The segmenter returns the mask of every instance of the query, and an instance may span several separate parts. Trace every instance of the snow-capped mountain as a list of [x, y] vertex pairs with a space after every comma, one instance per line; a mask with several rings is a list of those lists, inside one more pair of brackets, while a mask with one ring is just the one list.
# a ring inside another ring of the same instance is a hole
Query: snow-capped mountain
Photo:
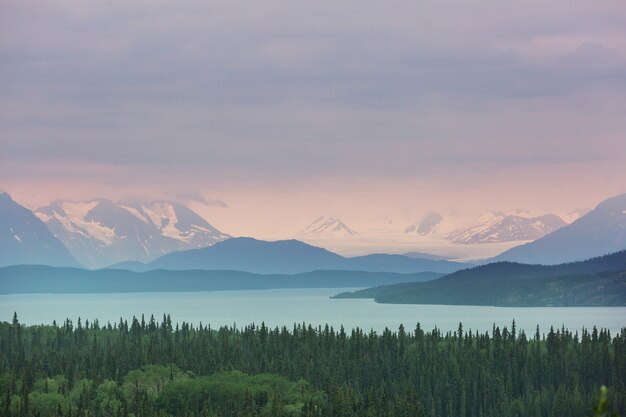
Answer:
[[40, 220], [28, 209], [13, 201], [9, 194], [0, 192], [0, 266], [23, 264], [42, 264], [56, 266], [79, 266], [64, 246], [48, 229], [44, 223]]
[[63, 242], [73, 256], [88, 267], [97, 268], [128, 260], [150, 261], [170, 252], [205, 247], [230, 237], [218, 230], [196, 213], [182, 204], [167, 202], [129, 203], [116, 203], [102, 199], [84, 202], [58, 201], [36, 210], [35, 215], [45, 222], [52, 233]]
[[582, 260], [615, 252], [626, 249], [626, 193], [602, 201], [597, 207], [574, 222], [538, 240], [511, 249], [492, 259], [492, 261], [511, 261], [527, 263], [555, 264]]
[[468, 227], [460, 228], [448, 234], [447, 237], [452, 242], [465, 244], [536, 240], [566, 225], [566, 223], [558, 216], [554, 214], [549, 214], [533, 217], [523, 217], [518, 215], [499, 213], [489, 213], [480, 217], [475, 224]]
[[303, 236], [316, 237], [344, 237], [358, 235], [355, 231], [343, 223], [341, 220], [329, 217], [319, 217], [299, 234]]

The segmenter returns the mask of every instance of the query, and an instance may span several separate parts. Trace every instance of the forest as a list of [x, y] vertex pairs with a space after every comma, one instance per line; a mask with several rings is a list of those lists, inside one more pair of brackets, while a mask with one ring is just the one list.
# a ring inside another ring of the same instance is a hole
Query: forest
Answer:
[[[294, 324], [292, 328], [268, 328], [265, 323], [215, 328], [206, 325], [174, 324], [168, 315], [102, 324], [89, 320], [32, 326], [21, 325], [16, 314], [12, 321], [0, 323], [0, 415], [5, 416], [64, 416], [164, 416], [303, 416], [398, 416], [477, 417], [496, 416], [571, 417], [593, 416], [598, 403], [603, 404], [601, 412], [626, 414], [626, 329], [615, 335], [604, 329], [584, 329], [579, 333], [563, 328], [538, 329], [532, 335], [516, 329], [516, 324], [482, 333], [459, 327], [456, 331], [443, 333], [438, 329], [425, 330], [418, 324], [411, 329], [386, 330], [379, 334], [372, 331]], [[606, 398], [600, 399], [601, 386], [608, 387]]]

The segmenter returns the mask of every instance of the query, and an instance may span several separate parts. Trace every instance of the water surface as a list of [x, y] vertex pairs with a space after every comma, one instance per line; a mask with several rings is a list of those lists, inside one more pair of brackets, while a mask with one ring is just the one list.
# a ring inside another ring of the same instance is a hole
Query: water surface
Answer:
[[27, 324], [50, 324], [55, 320], [59, 323], [70, 317], [75, 323], [78, 317], [91, 320], [98, 319], [102, 324], [118, 322], [121, 317], [128, 320], [143, 313], [147, 321], [152, 313], [159, 322], [165, 313], [170, 314], [173, 322], [184, 322], [209, 324], [213, 327], [236, 324], [242, 326], [253, 322], [259, 324], [263, 321], [272, 327], [305, 322], [315, 325], [329, 324], [337, 328], [342, 325], [347, 329], [355, 327], [381, 332], [386, 327], [395, 330], [402, 323], [407, 330], [412, 330], [419, 321], [423, 328], [429, 330], [436, 326], [444, 331], [457, 329], [460, 321], [466, 330], [490, 331], [494, 323], [499, 326], [509, 326], [514, 318], [519, 329], [523, 329], [528, 333], [533, 334], [538, 323], [542, 333], [549, 331], [550, 326], [560, 327], [564, 325], [572, 331], [595, 326], [607, 328], [614, 334], [626, 325], [626, 307], [588, 307], [512, 308], [475, 306], [407, 305], [379, 304], [370, 299], [329, 299], [345, 289], [328, 289], [296, 289], [170, 293], [82, 294], [30, 294], [0, 295], [0, 320], [11, 320], [13, 313], [17, 312], [20, 322]]

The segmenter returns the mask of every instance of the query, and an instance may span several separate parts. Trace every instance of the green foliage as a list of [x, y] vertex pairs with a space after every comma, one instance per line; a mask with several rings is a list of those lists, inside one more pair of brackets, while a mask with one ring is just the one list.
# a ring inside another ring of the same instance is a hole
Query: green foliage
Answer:
[[130, 371], [123, 379], [123, 390], [126, 396], [130, 397], [135, 391], [139, 390], [143, 391], [152, 398], [156, 398], [167, 384], [174, 381], [186, 380], [190, 378], [190, 373], [183, 372], [176, 366], [172, 364], [168, 366], [154, 365], [146, 365], [139, 369]]
[[227, 413], [240, 405], [256, 415], [271, 416], [273, 410], [278, 409], [280, 413], [287, 415], [301, 415], [301, 411], [305, 403], [313, 403], [320, 407], [322, 402], [322, 396], [314, 391], [306, 381], [292, 382], [281, 376], [269, 374], [248, 375], [238, 371], [231, 371], [198, 378], [179, 380], [168, 384], [158, 397], [157, 404], [163, 408], [174, 414], [185, 406], [192, 406], [192, 411], [197, 412], [208, 404], [219, 404], [221, 413]]
[[600, 390], [600, 396], [598, 401], [598, 405], [596, 406], [595, 411], [594, 417], [619, 417], [616, 413], [611, 414], [609, 410], [608, 389], [603, 385]]
[[68, 409], [70, 402], [66, 396], [58, 393], [49, 393], [47, 394], [39, 392], [33, 392], [29, 394], [29, 407], [32, 414], [42, 416], [54, 416], [59, 409], [64, 410]]

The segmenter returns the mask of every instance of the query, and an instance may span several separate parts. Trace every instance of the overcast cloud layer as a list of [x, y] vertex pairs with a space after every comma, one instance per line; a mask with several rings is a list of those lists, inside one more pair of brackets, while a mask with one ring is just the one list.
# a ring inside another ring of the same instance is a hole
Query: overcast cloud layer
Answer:
[[0, 8], [0, 186], [28, 205], [38, 205], [55, 198], [144, 197], [206, 201], [204, 214], [230, 233], [275, 237], [320, 215], [333, 214], [364, 226], [390, 216], [415, 217], [435, 209], [559, 209], [586, 207], [626, 189], [626, 4], [623, 0], [590, 1], [352, 1], [88, 1], [19, 1], [3, 1]]

